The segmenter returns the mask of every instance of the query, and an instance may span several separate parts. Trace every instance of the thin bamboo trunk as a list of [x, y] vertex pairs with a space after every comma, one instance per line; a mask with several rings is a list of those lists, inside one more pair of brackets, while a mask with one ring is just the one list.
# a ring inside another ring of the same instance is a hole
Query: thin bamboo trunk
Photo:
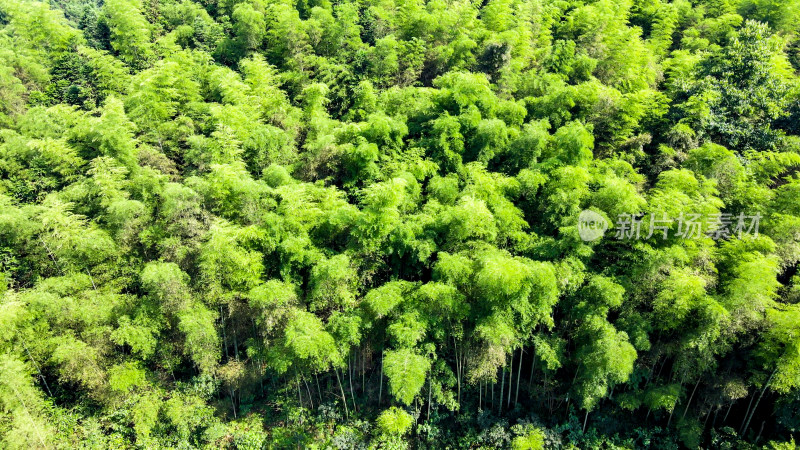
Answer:
[[316, 385], [318, 393], [319, 401], [320, 405], [321, 405], [323, 401], [320, 387], [318, 375], [316, 372], [314, 375], [316, 383]]
[[[357, 407], [356, 401], [355, 399], [353, 386], [352, 379], [352, 372], [349, 372], [349, 381], [351, 396], [354, 406], [354, 412], [356, 413], [358, 412]], [[349, 360], [348, 363], [349, 365]]]
[[588, 419], [589, 411], [587, 408], [583, 425], [583, 432], [585, 433], [587, 423]]
[[728, 416], [731, 410], [734, 403], [735, 403], [735, 399], [734, 401], [731, 401], [725, 415], [723, 419], [723, 425], [727, 420]]
[[773, 371], [762, 389], [758, 399], [755, 404], [745, 425], [740, 434], [744, 435], [746, 432], [752, 418], [759, 404], [765, 393], [765, 392], [778, 368], [773, 370]]
[[365, 353], [366, 352], [362, 353], [361, 363], [362, 383], [362, 396], [365, 391]]
[[519, 388], [521, 376], [521, 373], [523, 349], [524, 348], [520, 347], [520, 353], [518, 365], [518, 372], [516, 388], [515, 397], [515, 403], [514, 401], [515, 406], [518, 404]]
[[37, 436], [42, 444], [42, 448], [48, 448], [41, 434], [39, 427], [37, 427], [32, 415], [25, 402], [23, 398], [17, 389], [14, 384], [10, 384], [10, 386], [14, 392], [15, 396], [23, 407], [37, 435]]
[[507, 402], [507, 408], [511, 407], [510, 406], [511, 396], [512, 387], [513, 363], [513, 348], [512, 350], [509, 368], [509, 386]]
[[379, 389], [378, 406], [382, 405], [381, 404], [382, 395], [383, 375], [383, 360], [384, 358], [383, 351], [382, 349], [381, 356], [381, 364], [379, 382]]
[[300, 383], [299, 376], [296, 376], [296, 380], [298, 396], [299, 404], [301, 408], [303, 407], [303, 403], [302, 401]]
[[307, 382], [305, 378], [303, 377], [302, 379], [304, 384], [305, 384], [308, 394], [308, 396], [310, 404], [312, 410], [314, 409], [313, 398], [313, 397]]
[[431, 396], [432, 390], [432, 376], [429, 376], [429, 384], [428, 395], [427, 416], [427, 421], [430, 421], [430, 414], [431, 406], [432, 394]]
[[532, 391], [532, 385], [535, 366], [536, 359], [536, 355], [532, 348], [532, 359], [530, 372], [529, 381], [529, 396]]
[[457, 402], [460, 408], [461, 400], [461, 363], [456, 338], [455, 340], [455, 336], [453, 339], [456, 369], [457, 381]]
[[235, 357], [236, 361], [239, 361], [238, 344], [238, 342], [236, 330], [234, 327], [233, 332], [233, 337], [234, 345]]
[[754, 441], [754, 444], [757, 444], [763, 431], [765, 425], [765, 421], [762, 421], [762, 423], [759, 431]]
[[483, 386], [482, 385], [482, 381], [479, 381], [479, 406], [478, 411], [482, 410], [482, 390]]
[[220, 304], [219, 307], [221, 323], [221, 329], [223, 337], [223, 344], [225, 352], [226, 359], [229, 359], [229, 354], [227, 346], [227, 339], [225, 329], [225, 320], [222, 308], [222, 304]]
[[349, 418], [349, 413], [348, 409], [346, 396], [343, 387], [341, 380], [339, 376], [338, 369], [334, 368], [334, 370], [340, 389], [346, 413], [346, 418]]
[[33, 357], [26, 344], [24, 340], [22, 340], [23, 347], [24, 347], [30, 359], [33, 363], [41, 379], [44, 384], [49, 395], [52, 397], [53, 395], [45, 378], [37, 362]]
[[703, 377], [699, 378], [693, 389], [691, 394], [687, 402], [687, 404], [681, 419], [682, 420], [684, 419], [687, 413], [692, 401], [694, 395], [697, 389], [702, 378]]
[[89, 277], [94, 290], [95, 290], [96, 292], [97, 288], [95, 284], [92, 276], [87, 266], [86, 271]]
[[505, 374], [503, 369], [501, 369], [501, 388], [499, 406], [498, 413], [502, 413], [502, 403], [504, 396], [504, 395]]
[[743, 429], [751, 408], [754, 400], [756, 396], [757, 391], [754, 391], [753, 395], [752, 395], [741, 424], [740, 425], [740, 433], [742, 428]]
[[[667, 427], [669, 427], [670, 423], [675, 411], [675, 406], [677, 406], [677, 402], [676, 404], [672, 409], [670, 412], [669, 419], [668, 417]], [[679, 389], [682, 390], [683, 382], [683, 377], [679, 385]]]
[[233, 389], [229, 389], [229, 394], [232, 406], [233, 416], [234, 414], [234, 419], [237, 419], [237, 415], [235, 399], [234, 391]]

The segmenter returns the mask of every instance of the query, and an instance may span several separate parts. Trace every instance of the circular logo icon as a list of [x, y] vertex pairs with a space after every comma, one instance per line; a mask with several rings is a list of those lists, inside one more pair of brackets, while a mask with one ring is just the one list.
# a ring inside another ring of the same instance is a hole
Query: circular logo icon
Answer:
[[593, 241], [603, 236], [608, 227], [608, 223], [604, 217], [594, 211], [588, 210], [583, 210], [580, 214], [578, 220], [578, 231], [581, 239], [586, 242]]

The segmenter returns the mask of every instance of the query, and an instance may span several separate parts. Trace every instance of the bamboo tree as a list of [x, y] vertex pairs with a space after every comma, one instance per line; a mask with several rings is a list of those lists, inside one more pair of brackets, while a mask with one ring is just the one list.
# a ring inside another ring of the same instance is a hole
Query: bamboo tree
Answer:
[[502, 407], [504, 396], [505, 374], [505, 368], [504, 366], [500, 368], [501, 380], [501, 386], [500, 395], [499, 400], [500, 398], [498, 409], [498, 414], [502, 413]]
[[509, 372], [509, 387], [508, 391], [507, 408], [510, 408], [511, 400], [512, 383], [513, 365], [513, 349], [512, 349], [510, 357], [509, 369], [508, 374]]
[[381, 406], [383, 379], [383, 370], [384, 358], [383, 349], [381, 352], [381, 364], [379, 380], [379, 387], [378, 406]]
[[739, 434], [744, 434], [747, 430], [754, 414], [766, 390], [769, 386], [774, 376], [778, 369], [774, 368], [764, 385], [751, 411], [749, 407], [745, 414], [746, 421], [744, 422]]
[[515, 406], [517, 405], [519, 396], [519, 386], [521, 377], [522, 357], [523, 352], [523, 348], [521, 345], [519, 355], [518, 370], [516, 387], [515, 394], [515, 400], [514, 402]]
[[334, 372], [336, 375], [337, 380], [340, 388], [341, 396], [345, 408], [346, 418], [350, 417], [349, 416], [349, 413], [347, 403], [347, 399], [339, 376], [338, 369], [334, 368]]

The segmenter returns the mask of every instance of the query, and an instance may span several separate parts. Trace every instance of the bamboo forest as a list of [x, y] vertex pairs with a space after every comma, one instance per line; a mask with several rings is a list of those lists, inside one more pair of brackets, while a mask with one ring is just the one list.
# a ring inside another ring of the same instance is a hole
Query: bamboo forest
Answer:
[[0, 448], [5, 449], [795, 449], [800, 429], [800, 0], [0, 0]]

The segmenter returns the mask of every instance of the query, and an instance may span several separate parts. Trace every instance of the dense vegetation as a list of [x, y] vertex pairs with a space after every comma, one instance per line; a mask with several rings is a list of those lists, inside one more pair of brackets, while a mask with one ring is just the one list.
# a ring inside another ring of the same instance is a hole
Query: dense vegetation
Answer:
[[[800, 426], [800, 41], [799, 0], [129, 0], [0, 0], [0, 448], [543, 448], [792, 448]], [[759, 226], [738, 234], [679, 236], [679, 221], [646, 232], [654, 218], [719, 217], [759, 217]], [[578, 217], [587, 208], [612, 225], [598, 240], [581, 240]], [[624, 216], [642, 219], [642, 236], [613, 236]]]

